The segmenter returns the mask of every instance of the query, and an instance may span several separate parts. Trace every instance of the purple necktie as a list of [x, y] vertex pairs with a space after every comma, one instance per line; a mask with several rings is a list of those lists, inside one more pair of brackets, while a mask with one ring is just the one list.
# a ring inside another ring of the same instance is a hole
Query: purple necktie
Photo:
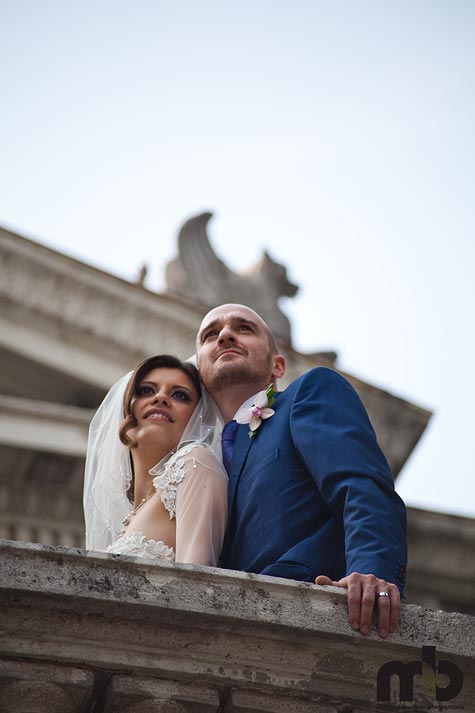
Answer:
[[223, 463], [227, 472], [229, 473], [232, 459], [235, 441], [239, 424], [233, 420], [225, 424], [221, 435]]

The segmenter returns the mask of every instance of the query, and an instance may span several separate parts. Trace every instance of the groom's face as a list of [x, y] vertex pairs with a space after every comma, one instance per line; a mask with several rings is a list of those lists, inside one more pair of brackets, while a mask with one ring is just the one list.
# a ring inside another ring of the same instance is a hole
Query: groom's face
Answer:
[[280, 358], [275, 356], [270, 333], [266, 324], [254, 311], [242, 305], [229, 304], [218, 307], [210, 311], [203, 320], [197, 338], [197, 346], [198, 364], [202, 381], [209, 392], [213, 395], [226, 388], [243, 384], [250, 385], [257, 390], [268, 387], [269, 383], [282, 374], [274, 374], [275, 361]]

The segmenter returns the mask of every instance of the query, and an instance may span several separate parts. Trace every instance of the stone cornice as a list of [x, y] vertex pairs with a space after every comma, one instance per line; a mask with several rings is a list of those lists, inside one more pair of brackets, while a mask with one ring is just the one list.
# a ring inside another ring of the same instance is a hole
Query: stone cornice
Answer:
[[475, 519], [409, 508], [408, 513], [408, 525], [409, 555], [407, 586], [407, 596], [412, 601], [425, 601], [441, 608], [473, 613], [475, 609]]
[[130, 349], [132, 344], [135, 352], [155, 353], [160, 342], [176, 341], [178, 332], [184, 339], [193, 341], [201, 313], [192, 306], [155, 293], [43, 246], [0, 228], [0, 295], [7, 301], [11, 301], [37, 313], [72, 325], [78, 330], [93, 334]]
[[19, 415], [34, 418], [39, 418], [55, 422], [59, 421], [63, 422], [89, 426], [90, 421], [95, 412], [94, 409], [87, 409], [75, 406], [66, 405], [55, 403], [4, 395], [0, 395], [0, 410], [4, 413], [14, 415]]
[[82, 408], [21, 398], [0, 395], [0, 444], [50, 452], [55, 452], [82, 457], [86, 451], [89, 424], [95, 411]]
[[463, 540], [472, 545], [475, 552], [475, 518], [441, 512], [425, 510], [418, 508], [408, 508], [409, 522], [413, 531], [417, 531], [421, 536], [426, 538], [435, 536], [445, 538], [454, 538], [458, 540]]

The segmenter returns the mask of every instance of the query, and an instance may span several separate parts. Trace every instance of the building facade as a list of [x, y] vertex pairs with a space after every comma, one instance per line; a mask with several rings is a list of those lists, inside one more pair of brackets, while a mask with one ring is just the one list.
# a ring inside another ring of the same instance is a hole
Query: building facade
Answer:
[[[398, 693], [392, 690], [390, 702], [377, 700], [377, 673], [383, 662], [421, 660], [421, 646], [434, 646], [464, 672], [464, 686], [456, 701], [474, 711], [473, 656], [475, 600], [475, 520], [409, 508], [409, 559], [407, 595], [400, 632], [383, 643], [374, 632], [365, 640], [348, 628], [344, 595], [300, 583], [183, 565], [149, 565], [128, 559], [118, 566], [117, 557], [83, 552], [82, 488], [89, 419], [112, 383], [146, 357], [156, 353], [171, 353], [187, 359], [194, 351], [194, 337], [207, 306], [169, 286], [168, 292], [160, 295], [0, 228], [0, 539], [2, 626], [0, 662], [0, 712], [39, 713], [179, 713], [185, 711], [293, 711], [304, 713], [355, 713], [397, 710]], [[428, 411], [345, 373], [362, 397], [395, 477], [400, 472], [429, 421]], [[287, 326], [277, 315], [280, 347], [288, 362], [287, 383], [316, 365], [338, 368], [332, 353], [301, 354], [293, 348]], [[415, 711], [436, 700], [435, 678], [430, 678], [414, 688]], [[238, 299], [242, 283], [236, 278], [232, 292], [208, 297], [216, 303]], [[175, 262], [170, 274], [183, 277], [183, 265]], [[259, 310], [259, 293], [255, 290], [253, 306]], [[265, 262], [266, 275], [276, 271]], [[217, 285], [224, 274], [217, 266]], [[203, 230], [203, 219], [192, 229]], [[273, 307], [263, 303], [262, 314]]]

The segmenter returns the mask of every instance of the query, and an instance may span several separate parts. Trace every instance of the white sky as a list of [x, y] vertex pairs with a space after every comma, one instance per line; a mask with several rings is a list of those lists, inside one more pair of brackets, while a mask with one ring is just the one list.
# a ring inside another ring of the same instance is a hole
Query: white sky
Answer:
[[176, 232], [187, 217], [208, 209], [216, 214], [209, 228], [214, 249], [234, 270], [243, 270], [256, 262], [263, 248], [288, 268], [290, 279], [302, 286], [298, 297], [281, 304], [294, 323], [294, 344], [303, 351], [334, 349], [340, 353], [339, 367], [435, 411], [431, 424], [398, 481], [398, 490], [410, 505], [475, 516], [474, 439], [474, 362], [475, 4], [469, 0], [265, 0], [213, 1], [107, 0], [0, 0], [0, 224], [128, 279], [145, 260], [152, 266], [148, 287], [161, 289], [165, 263], [176, 255]]

